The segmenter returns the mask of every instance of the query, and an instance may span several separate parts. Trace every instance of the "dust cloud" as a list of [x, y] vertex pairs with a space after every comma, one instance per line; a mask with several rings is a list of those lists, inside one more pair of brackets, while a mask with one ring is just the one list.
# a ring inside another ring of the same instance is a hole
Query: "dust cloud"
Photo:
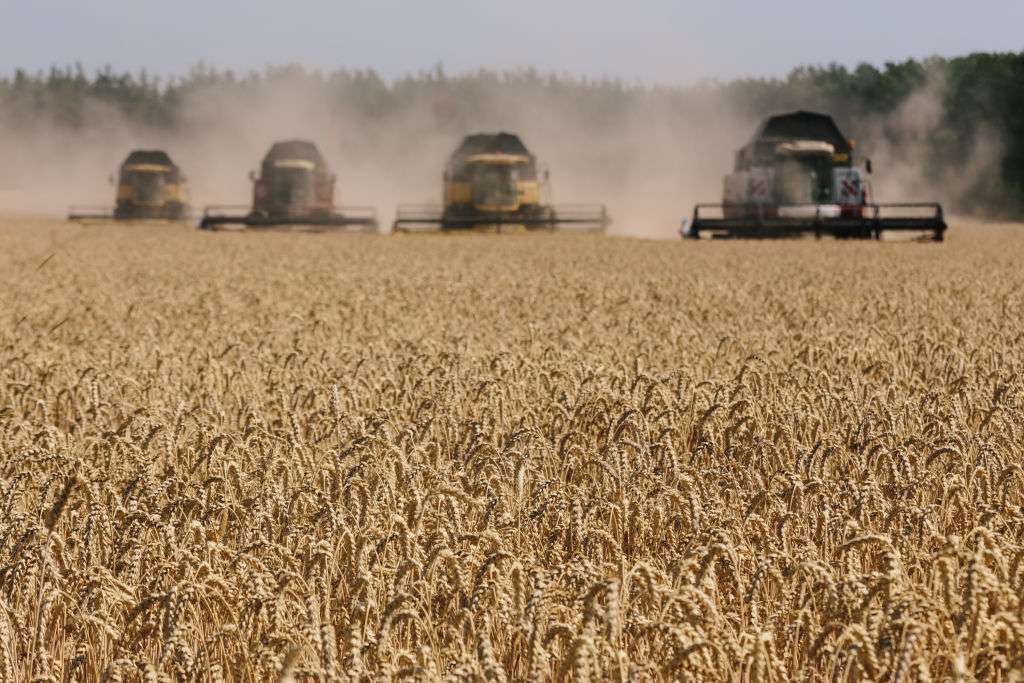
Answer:
[[1003, 147], [999, 130], [983, 122], [978, 125], [972, 140], [964, 141], [962, 152], [953, 164], [934, 158], [935, 138], [946, 135], [943, 121], [945, 80], [939, 75], [932, 75], [925, 85], [914, 92], [891, 114], [866, 118], [855, 126], [868, 143], [857, 152], [872, 159], [874, 170], [872, 184], [875, 202], [884, 203], [943, 201], [948, 206], [963, 197], [976, 196], [982, 203], [986, 199], [978, 193], [979, 185], [997, 186], [999, 179], [991, 175], [998, 169]]
[[397, 204], [439, 203], [444, 163], [465, 133], [507, 131], [517, 133], [550, 171], [552, 201], [563, 204], [606, 203], [613, 220], [612, 233], [652, 237], [672, 237], [696, 201], [716, 200], [734, 148], [748, 138], [755, 122], [729, 113], [727, 105], [713, 97], [689, 98], [637, 88], [613, 102], [602, 100], [601, 89], [550, 87], [541, 82], [495, 81], [477, 89], [471, 102], [449, 100], [435, 93], [413, 98], [384, 117], [370, 116], [361, 102], [338, 101], [328, 83], [303, 75], [191, 89], [181, 107], [183, 116], [174, 130], [162, 130], [131, 123], [114, 108], [95, 102], [88, 103], [81, 127], [72, 130], [41, 118], [12, 130], [0, 111], [0, 152], [7, 161], [0, 170], [0, 210], [60, 215], [71, 205], [112, 205], [114, 192], [108, 180], [131, 148], [164, 148], [189, 177], [193, 207], [211, 204], [249, 204], [252, 195], [248, 176], [275, 140], [304, 137], [317, 143], [338, 177], [337, 196], [339, 204], [377, 206], [382, 225], [389, 225]]
[[[343, 205], [376, 206], [382, 226], [389, 226], [397, 204], [439, 203], [444, 162], [466, 133], [506, 131], [518, 133], [551, 174], [551, 198], [555, 204], [604, 203], [612, 216], [612, 234], [660, 238], [673, 238], [696, 202], [720, 200], [722, 176], [730, 170], [734, 151], [748, 140], [762, 117], [778, 112], [752, 112], [727, 100], [724, 89], [713, 85], [674, 90], [610, 86], [593, 88], [542, 79], [480, 79], [474, 88], [452, 88], [458, 95], [445, 96], [445, 88], [390, 90], [391, 96], [405, 100], [382, 115], [362, 101], [340, 99], [328, 76], [284, 72], [272, 77], [188, 89], [173, 131], [133, 124], [111, 106], [88, 101], [80, 127], [72, 130], [42, 118], [13, 128], [0, 110], [0, 211], [63, 214], [70, 204], [112, 205], [114, 192], [108, 180], [131, 148], [164, 148], [189, 177], [194, 208], [215, 204], [249, 205], [251, 194], [249, 175], [275, 140], [304, 137], [317, 143], [338, 177], [337, 202]], [[990, 166], [997, 147], [995, 135], [978, 137], [990, 143], [976, 145], [965, 163], [937, 181], [923, 172], [925, 150], [941, 119], [941, 83], [935, 83], [910, 97], [894, 116], [855, 122], [848, 134], [870, 141], [860, 151], [872, 157], [876, 165], [875, 192], [878, 201], [929, 200], [958, 195], [957, 187]]]

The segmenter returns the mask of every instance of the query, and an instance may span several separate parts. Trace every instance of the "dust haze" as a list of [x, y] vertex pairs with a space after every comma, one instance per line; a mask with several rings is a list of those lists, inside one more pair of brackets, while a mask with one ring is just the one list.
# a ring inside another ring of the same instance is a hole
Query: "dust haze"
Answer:
[[875, 167], [873, 186], [876, 201], [883, 203], [910, 201], [942, 201], [948, 205], [961, 198], [973, 196], [984, 202], [977, 190], [988, 180], [991, 188], [998, 184], [998, 178], [991, 176], [997, 169], [1004, 148], [999, 130], [983, 122], [978, 124], [973, 139], [964, 142], [962, 154], [954, 164], [937, 163], [931, 154], [934, 137], [943, 135], [943, 95], [947, 84], [940, 74], [932, 74], [928, 81], [905, 100], [893, 113], [883, 116], [867, 117], [859, 123], [857, 133], [864, 136], [867, 144], [858, 152], [872, 159]]
[[[628, 97], [603, 97], [604, 88], [548, 87], [543, 79], [483, 82], [470, 101], [446, 99], [441, 88], [412, 97], [385, 117], [371, 116], [363, 102], [340, 100], [327, 79], [300, 73], [189, 90], [181, 108], [184, 115], [172, 131], [130, 124], [117, 109], [98, 102], [87, 102], [82, 127], [72, 130], [43, 119], [14, 127], [6, 113], [0, 110], [0, 151], [7, 162], [0, 166], [0, 210], [63, 215], [69, 205], [112, 205], [114, 192], [108, 180], [131, 148], [164, 148], [189, 177], [193, 207], [215, 204], [248, 205], [251, 199], [250, 173], [275, 140], [304, 137], [318, 144], [338, 178], [338, 204], [376, 206], [382, 226], [389, 226], [397, 203], [439, 203], [443, 168], [448, 156], [466, 133], [503, 130], [517, 133], [551, 174], [551, 198], [556, 204], [601, 203], [608, 205], [614, 234], [661, 238], [673, 237], [696, 202], [720, 200], [722, 176], [730, 170], [734, 151], [748, 140], [760, 119], [774, 112], [751, 112], [728, 101], [721, 88], [712, 85], [681, 90], [629, 88]], [[875, 189], [881, 201], [941, 199], [916, 166], [915, 139], [923, 143], [938, 121], [937, 86], [913, 96], [895, 116], [865, 123], [849, 133], [878, 139], [898, 128], [908, 149], [893, 150], [883, 145], [868, 149], [880, 170]], [[986, 151], [979, 149], [975, 166], [987, 164]], [[947, 180], [954, 185], [963, 175], [962, 167]]]
[[581, 98], [549, 89], [497, 82], [479, 91], [472, 102], [450, 102], [433, 94], [411, 99], [407, 106], [380, 120], [365, 114], [358, 102], [337, 101], [307, 76], [275, 79], [236, 88], [211, 87], [190, 92], [182, 110], [185, 116], [174, 131], [158, 130], [130, 123], [114, 108], [91, 101], [80, 129], [70, 130], [43, 119], [13, 130], [0, 111], [0, 151], [9, 162], [0, 171], [0, 205], [6, 211], [62, 214], [69, 205], [111, 205], [114, 191], [108, 180], [131, 148], [165, 148], [189, 178], [193, 205], [250, 203], [252, 193], [248, 176], [275, 140], [304, 137], [317, 143], [338, 177], [339, 204], [377, 206], [382, 225], [390, 224], [397, 203], [439, 203], [444, 163], [465, 134], [487, 131], [515, 131], [550, 172], [551, 196], [555, 203], [606, 203], [613, 218], [613, 233], [654, 237], [672, 237], [695, 201], [716, 199], [734, 148], [749, 136], [755, 121], [730, 115], [724, 102], [663, 97], [638, 89], [625, 106], [602, 104], [599, 94], [580, 87]]

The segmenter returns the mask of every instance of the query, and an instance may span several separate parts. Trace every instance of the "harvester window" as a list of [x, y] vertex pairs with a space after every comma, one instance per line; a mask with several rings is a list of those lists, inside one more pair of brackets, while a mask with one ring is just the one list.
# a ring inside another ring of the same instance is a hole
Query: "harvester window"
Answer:
[[475, 182], [487, 185], [497, 186], [511, 182], [514, 183], [519, 181], [519, 171], [516, 166], [508, 165], [478, 165], [473, 170], [472, 177]]
[[516, 202], [518, 197], [518, 187], [519, 171], [517, 165], [497, 164], [475, 164], [471, 171], [474, 199], [479, 204], [508, 204]]
[[307, 169], [293, 168], [276, 168], [271, 179], [271, 193], [272, 201], [275, 205], [290, 206], [308, 201], [312, 195], [312, 175]]
[[793, 158], [783, 158], [777, 165], [777, 182], [778, 200], [783, 203], [796, 204], [828, 203], [832, 201], [831, 174], [830, 160], [826, 158], [812, 157]]
[[167, 174], [163, 171], [146, 171], [130, 170], [123, 174], [122, 181], [133, 188], [138, 201], [158, 201], [162, 199], [167, 180]]

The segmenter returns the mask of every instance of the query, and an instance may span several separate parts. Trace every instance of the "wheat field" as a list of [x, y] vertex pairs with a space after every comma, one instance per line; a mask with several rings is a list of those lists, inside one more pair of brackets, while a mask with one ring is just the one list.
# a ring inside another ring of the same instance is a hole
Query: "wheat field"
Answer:
[[180, 226], [72, 226], [39, 218], [0, 221], [0, 674], [3, 680], [404, 680], [819, 681], [1021, 680], [1024, 673], [1024, 268], [1024, 231], [1019, 227], [956, 222], [945, 244], [815, 242], [687, 243], [560, 235], [352, 237], [284, 234], [205, 234]]

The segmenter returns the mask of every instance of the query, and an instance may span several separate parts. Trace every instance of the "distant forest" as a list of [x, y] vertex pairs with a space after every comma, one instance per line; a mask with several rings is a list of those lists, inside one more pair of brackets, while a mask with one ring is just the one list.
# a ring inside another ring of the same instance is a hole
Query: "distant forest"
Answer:
[[[132, 124], [174, 132], [189, 125], [188, 109], [196, 94], [212, 89], [229, 96], [266, 91], [281, 82], [314, 89], [341, 112], [359, 114], [369, 121], [385, 121], [411, 110], [430, 111], [454, 127], [480, 107], [481, 94], [501, 89], [562, 103], [572, 111], [586, 112], [589, 124], [614, 134], [616, 116], [627, 108], [650, 106], [678, 108], [681, 116], [698, 101], [721, 102], [739, 116], [755, 120], [774, 112], [804, 108], [831, 112], [847, 131], [870, 119], [874, 145], [886, 144], [892, 157], [913, 149], [924, 175], [972, 174], [953, 196], [943, 197], [956, 210], [996, 216], [1024, 217], [1024, 53], [979, 54], [886, 64], [880, 68], [866, 63], [851, 69], [838, 65], [798, 67], [784, 78], [707, 82], [685, 87], [642, 86], [611, 80], [594, 80], [541, 74], [530, 70], [505, 73], [485, 72], [451, 76], [440, 68], [391, 81], [365, 70], [310, 71], [297, 66], [276, 67], [243, 75], [199, 65], [186, 76], [164, 81], [144, 73], [117, 73], [108, 68], [91, 75], [79, 66], [34, 73], [19, 70], [0, 79], [0, 115], [7, 131], [42, 120], [72, 130], [85, 124], [90, 104], [100, 103], [116, 109]], [[981, 166], [965, 166], [982, 143], [994, 150]], [[922, 112], [913, 111], [914, 96], [929, 93]], [[920, 125], [907, 125], [916, 118], [924, 119]]]

